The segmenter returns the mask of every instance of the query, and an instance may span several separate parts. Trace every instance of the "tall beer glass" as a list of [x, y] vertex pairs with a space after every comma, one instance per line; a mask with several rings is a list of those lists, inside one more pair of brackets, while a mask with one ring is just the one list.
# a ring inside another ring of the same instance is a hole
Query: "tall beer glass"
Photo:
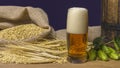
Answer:
[[79, 63], [86, 62], [87, 60], [87, 54], [86, 50], [87, 46], [87, 38], [88, 34], [87, 36], [88, 30], [88, 10], [86, 8], [74, 7], [73, 8], [69, 8], [68, 10], [67, 21], [67, 38], [68, 52], [68, 60], [73, 63]]

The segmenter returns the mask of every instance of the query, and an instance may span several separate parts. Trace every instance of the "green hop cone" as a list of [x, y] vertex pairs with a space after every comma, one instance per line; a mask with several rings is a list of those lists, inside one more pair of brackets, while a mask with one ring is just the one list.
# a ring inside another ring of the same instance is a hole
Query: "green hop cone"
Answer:
[[110, 60], [109, 59], [106, 53], [100, 49], [99, 51], [98, 49], [98, 56], [101, 60], [106, 61]]
[[103, 45], [102, 46], [102, 50], [107, 54], [111, 53], [111, 50], [107, 47], [109, 46]]
[[116, 53], [111, 53], [110, 52], [109, 57], [114, 60], [118, 60], [119, 59], [119, 55]]
[[87, 59], [91, 61], [96, 60], [97, 54], [96, 55], [97, 51], [93, 48], [88, 52], [89, 59]]

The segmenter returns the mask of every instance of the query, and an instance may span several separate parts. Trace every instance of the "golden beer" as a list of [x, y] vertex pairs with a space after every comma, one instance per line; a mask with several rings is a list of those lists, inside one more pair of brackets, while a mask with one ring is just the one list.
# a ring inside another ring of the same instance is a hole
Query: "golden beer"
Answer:
[[87, 36], [88, 28], [88, 13], [87, 9], [83, 8], [75, 7], [74, 8], [70, 8], [68, 11], [67, 24], [67, 38], [68, 52], [68, 60], [73, 63], [79, 63], [86, 62], [87, 60], [87, 54], [86, 50], [87, 46], [87, 38], [88, 34]]
[[[87, 59], [87, 53], [86, 52], [87, 44], [86, 40], [87, 42], [87, 34], [75, 34], [67, 33], [67, 38], [68, 42], [67, 40], [68, 46], [68, 51], [69, 61], [71, 61], [71, 63], [73, 59], [75, 61], [72, 62], [76, 63], [77, 62], [85, 62]], [[71, 57], [72, 59], [70, 59]]]

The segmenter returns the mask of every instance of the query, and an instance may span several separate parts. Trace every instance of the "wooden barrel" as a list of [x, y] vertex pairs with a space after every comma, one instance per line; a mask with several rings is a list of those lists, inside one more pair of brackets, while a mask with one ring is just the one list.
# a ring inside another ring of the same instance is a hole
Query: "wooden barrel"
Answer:
[[120, 36], [120, 0], [102, 0], [102, 25], [101, 23], [102, 31], [102, 36], [106, 37], [105, 38], [104, 41], [107, 42], [113, 39], [114, 37], [119, 36]]

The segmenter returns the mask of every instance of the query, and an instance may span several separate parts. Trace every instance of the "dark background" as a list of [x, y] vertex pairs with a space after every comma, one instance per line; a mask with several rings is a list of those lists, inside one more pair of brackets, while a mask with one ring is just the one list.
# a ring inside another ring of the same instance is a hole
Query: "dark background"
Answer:
[[101, 12], [100, 7], [100, 0], [0, 0], [0, 5], [9, 5], [24, 6], [28, 6], [39, 7], [41, 8], [48, 14], [50, 25], [54, 27], [56, 30], [65, 28], [66, 26], [66, 22], [67, 12], [68, 8], [73, 7], [84, 7], [88, 9], [89, 13], [89, 25], [92, 26], [96, 25], [100, 25], [100, 10]]

